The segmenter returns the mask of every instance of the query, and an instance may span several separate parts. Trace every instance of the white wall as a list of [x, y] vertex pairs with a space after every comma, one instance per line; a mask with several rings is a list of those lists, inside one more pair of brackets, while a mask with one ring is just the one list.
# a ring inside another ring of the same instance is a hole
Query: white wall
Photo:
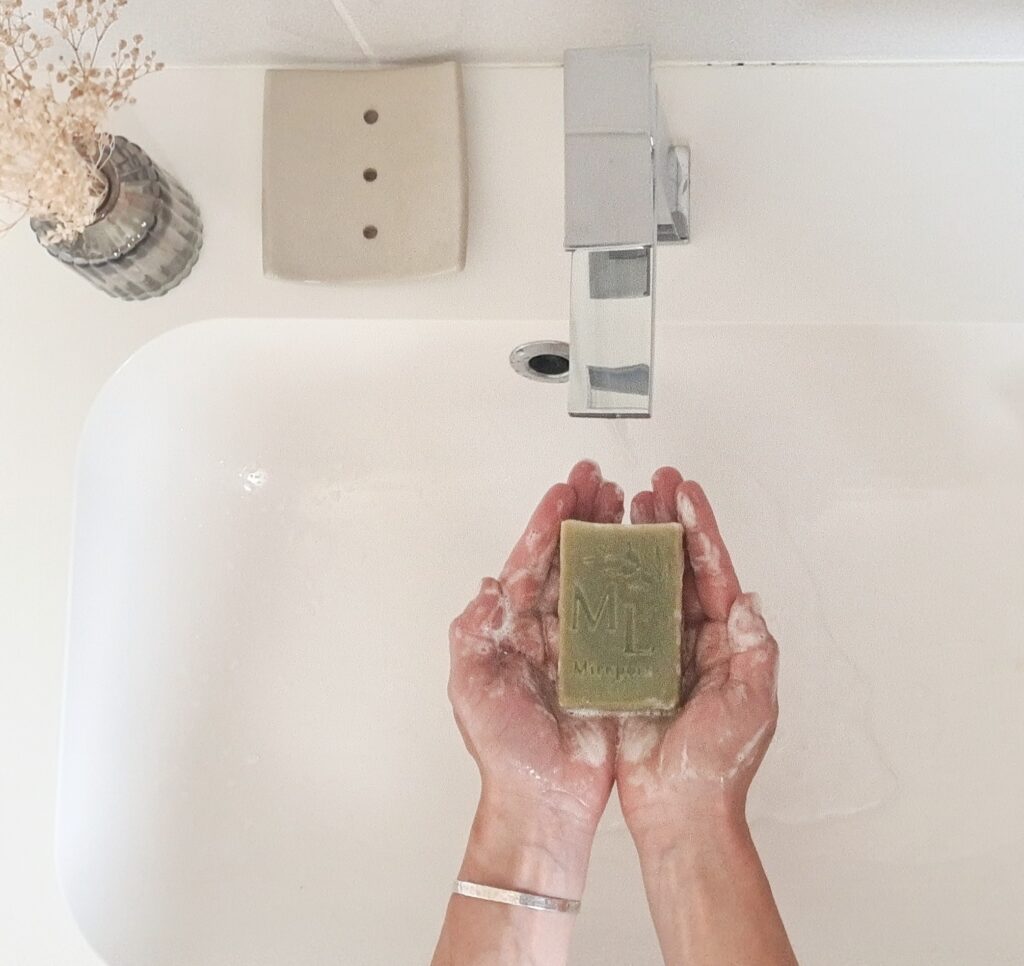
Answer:
[[[0, 962], [28, 966], [85, 966], [92, 961], [59, 902], [52, 867], [51, 833], [74, 447], [84, 414], [99, 386], [134, 349], [168, 327], [215, 316], [430, 317], [537, 319], [537, 335], [564, 335], [568, 261], [561, 249], [561, 78], [557, 69], [468, 69], [466, 78], [471, 180], [470, 250], [462, 275], [380, 288], [320, 289], [265, 281], [260, 277], [259, 180], [261, 73], [254, 70], [168, 71], [140, 88], [141, 102], [119, 125], [194, 190], [207, 218], [207, 245], [194, 277], [164, 300], [138, 306], [111, 302], [42, 254], [25, 229], [0, 242], [0, 763]], [[659, 324], [748, 321], [771, 323], [1017, 322], [1024, 314], [1024, 134], [1018, 121], [1024, 98], [1024, 66], [914, 67], [665, 68], [659, 75], [671, 129], [692, 146], [694, 161], [693, 245], [664, 254], [659, 280]], [[1020, 387], [1007, 389], [1019, 404]]]
[[[1014, 0], [732, 0], [484, 0], [177, 0], [133, 0], [121, 15], [130, 32], [138, 28], [156, 44], [166, 62], [177, 65], [270, 64], [318, 61], [330, 63], [457, 55], [464, 60], [493, 63], [561, 63], [564, 48], [631, 43], [651, 43], [659, 60], [687, 62], [791, 62], [925, 60], [982, 61], [1024, 59], [1024, 6]], [[40, 9], [53, 0], [27, 0], [27, 5]]]

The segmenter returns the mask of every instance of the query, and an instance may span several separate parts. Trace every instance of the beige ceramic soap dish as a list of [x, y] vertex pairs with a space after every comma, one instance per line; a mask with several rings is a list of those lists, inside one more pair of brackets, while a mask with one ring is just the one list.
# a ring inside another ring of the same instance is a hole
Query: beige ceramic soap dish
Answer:
[[274, 278], [315, 282], [359, 282], [424, 276], [460, 270], [464, 266], [466, 245], [467, 185], [460, 68], [451, 62], [373, 70], [270, 70], [266, 75], [263, 151], [263, 273]]

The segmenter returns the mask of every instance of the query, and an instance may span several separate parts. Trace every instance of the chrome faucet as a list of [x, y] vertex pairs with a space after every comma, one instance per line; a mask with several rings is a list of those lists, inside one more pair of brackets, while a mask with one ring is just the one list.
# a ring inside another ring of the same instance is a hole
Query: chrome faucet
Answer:
[[650, 417], [656, 245], [689, 241], [689, 150], [669, 144], [654, 82], [650, 48], [641, 46], [566, 50], [564, 68], [565, 156], [565, 248], [571, 251], [569, 413], [574, 416]]

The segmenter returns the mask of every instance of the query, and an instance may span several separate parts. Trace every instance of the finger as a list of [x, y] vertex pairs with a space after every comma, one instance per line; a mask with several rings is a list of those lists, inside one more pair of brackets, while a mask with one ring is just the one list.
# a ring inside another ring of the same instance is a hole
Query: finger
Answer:
[[695, 575], [692, 567], [684, 562], [684, 568], [682, 599], [684, 617], [686, 624], [698, 625], [706, 619], [697, 590]]
[[547, 666], [551, 672], [556, 673], [560, 649], [560, 625], [557, 613], [546, 613], [541, 617]]
[[[612, 482], [601, 481], [594, 501], [591, 513], [592, 522], [605, 523], [621, 523], [623, 495], [621, 488]], [[537, 600], [536, 609], [543, 614], [553, 613], [557, 610], [560, 588], [560, 563], [556, 554]]]
[[450, 624], [449, 639], [453, 649], [460, 643], [472, 643], [475, 649], [477, 639], [493, 641], [495, 631], [505, 616], [501, 598], [501, 585], [497, 580], [487, 577], [482, 580], [477, 596], [472, 599], [460, 615]]
[[722, 539], [713, 511], [700, 485], [692, 481], [684, 481], [677, 487], [676, 500], [678, 518], [685, 530], [687, 561], [694, 571], [696, 591], [703, 611], [709, 620], [726, 622], [733, 603], [741, 590], [727, 549]]
[[656, 470], [652, 477], [652, 488], [654, 500], [655, 522], [661, 523], [677, 521], [676, 491], [683, 479], [679, 471], [672, 467], [666, 466]]
[[761, 613], [760, 601], [756, 594], [740, 594], [730, 610], [727, 626], [727, 635], [730, 651], [729, 682], [743, 682], [749, 693], [771, 700], [775, 699], [778, 667], [778, 645], [770, 633]]
[[572, 516], [576, 508], [577, 496], [572, 486], [560, 483], [551, 487], [534, 512], [523, 534], [510, 555], [501, 573], [501, 582], [515, 612], [522, 612], [533, 608], [547, 576], [558, 548], [561, 522]]
[[[584, 461], [577, 464], [570, 476], [570, 486], [575, 482], [583, 489], [583, 497], [577, 489], [577, 507], [576, 518], [581, 519], [579, 508], [582, 500], [584, 505], [589, 502], [591, 506], [587, 519], [601, 523], [620, 523], [623, 511], [623, 493], [618, 485], [602, 479], [595, 463]], [[555, 555], [536, 602], [536, 610], [543, 615], [557, 612], [560, 587], [560, 565], [557, 555]], [[595, 479], [598, 484], [596, 491], [591, 495], [592, 486]]]
[[594, 517], [595, 506], [600, 489], [604, 481], [598, 464], [591, 460], [584, 460], [575, 464], [568, 477], [568, 485], [575, 490], [577, 497], [576, 507], [572, 515], [576, 519], [587, 521], [592, 521]]
[[557, 612], [558, 603], [560, 592], [560, 562], [556, 554], [545, 579], [534, 608], [542, 615]]
[[681, 635], [681, 656], [680, 667], [681, 671], [680, 692], [681, 703], [685, 704], [698, 679], [698, 671], [696, 661], [696, 646], [700, 630], [697, 625], [689, 626], [684, 624]]
[[524, 614], [511, 618], [509, 629], [498, 640], [499, 649], [518, 652], [534, 666], [543, 665], [545, 658], [546, 644], [542, 622], [533, 614]]
[[[558, 656], [557, 610], [560, 591], [560, 566], [557, 557], [553, 562], [538, 600], [537, 609], [543, 616], [544, 622], [547, 658], [556, 663]], [[620, 523], [623, 515], [623, 491], [618, 485], [608, 481], [602, 481], [594, 502], [593, 522], [602, 523]]]
[[641, 491], [635, 495], [631, 503], [630, 514], [631, 524], [647, 524], [655, 522], [654, 498], [652, 491]]
[[712, 671], [723, 668], [727, 670], [733, 654], [729, 641], [727, 628], [722, 623], [708, 623], [702, 627], [697, 637], [694, 652], [694, 664], [699, 678]]
[[611, 481], [607, 481], [602, 483], [597, 495], [594, 508], [593, 521], [599, 523], [617, 524], [622, 522], [624, 511], [624, 494], [621, 487]]
[[[577, 491], [577, 508], [576, 517], [580, 519], [580, 506], [591, 502], [591, 507], [587, 519], [600, 523], [621, 523], [623, 512], [623, 492], [618, 485], [602, 479], [597, 464], [590, 461], [582, 461], [575, 466], [570, 474], [570, 483]], [[557, 555], [553, 560], [537, 601], [536, 608], [546, 619], [557, 612], [560, 589], [560, 567]], [[547, 622], [545, 626], [546, 652], [549, 661], [557, 662], [558, 650], [557, 632], [553, 637], [547, 633]], [[596, 480], [598, 486], [591, 499], [593, 484]], [[554, 624], [557, 629], [557, 617]]]
[[[686, 674], [691, 675], [691, 679], [683, 683], [684, 694], [692, 684], [692, 646], [688, 645], [686, 635], [687, 625], [691, 628], [699, 626], [704, 618], [695, 591], [692, 573], [684, 557], [683, 566], [684, 567], [681, 594], [684, 619], [683, 625], [682, 664]], [[642, 491], [633, 498], [630, 515], [632, 524], [645, 524], [654, 523], [658, 513], [656, 506], [656, 497], [654, 491]], [[655, 473], [655, 480], [661, 475], [672, 473], [671, 468], [665, 468]]]
[[458, 699], [468, 699], [478, 687], [492, 681], [497, 673], [497, 642], [507, 619], [507, 607], [502, 597], [500, 584], [491, 578], [485, 578], [477, 595], [451, 624], [449, 631], [450, 657], [449, 695], [454, 705]]

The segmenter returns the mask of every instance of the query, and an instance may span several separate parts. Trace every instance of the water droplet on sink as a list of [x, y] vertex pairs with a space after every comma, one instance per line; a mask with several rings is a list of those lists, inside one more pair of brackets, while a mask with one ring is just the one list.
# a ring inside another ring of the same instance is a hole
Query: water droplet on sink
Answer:
[[242, 481], [242, 487], [247, 492], [252, 492], [262, 487], [266, 484], [268, 477], [268, 472], [260, 467], [255, 469], [243, 469], [239, 475]]

